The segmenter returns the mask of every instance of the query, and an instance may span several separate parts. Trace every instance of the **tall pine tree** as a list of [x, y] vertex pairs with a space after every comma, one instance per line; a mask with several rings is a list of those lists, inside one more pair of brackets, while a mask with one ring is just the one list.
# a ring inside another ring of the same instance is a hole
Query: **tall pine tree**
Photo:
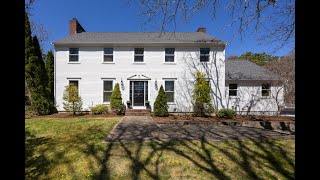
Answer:
[[53, 103], [50, 102], [49, 96], [49, 92], [47, 88], [47, 84], [46, 77], [48, 76], [43, 76], [45, 71], [44, 65], [42, 66], [38, 56], [37, 51], [34, 45], [34, 42], [32, 38], [29, 19], [27, 13], [25, 13], [25, 76], [28, 87], [30, 91], [32, 109], [41, 115], [48, 114], [52, 113], [53, 107]]
[[45, 65], [46, 71], [48, 75], [48, 87], [50, 90], [50, 97], [52, 102], [54, 102], [54, 58], [53, 53], [50, 49], [50, 51], [48, 51], [46, 58]]

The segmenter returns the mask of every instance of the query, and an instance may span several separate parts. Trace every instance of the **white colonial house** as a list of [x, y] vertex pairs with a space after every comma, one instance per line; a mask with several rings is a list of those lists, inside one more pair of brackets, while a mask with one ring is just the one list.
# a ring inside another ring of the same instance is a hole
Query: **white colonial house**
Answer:
[[233, 108], [239, 113], [275, 113], [283, 103], [283, 87], [279, 82], [279, 78], [263, 68], [248, 61], [225, 61], [225, 54], [226, 43], [206, 33], [206, 28], [200, 28], [195, 32], [109, 32], [86, 32], [76, 19], [71, 19], [69, 36], [54, 42], [55, 72], [55, 101], [58, 111], [64, 111], [62, 97], [66, 86], [70, 84], [76, 84], [83, 102], [83, 110], [87, 110], [98, 104], [109, 104], [111, 94], [116, 83], [119, 83], [123, 101], [125, 103], [130, 100], [134, 109], [144, 109], [147, 100], [149, 101], [152, 109], [160, 87], [162, 84], [166, 93], [170, 112], [192, 112], [192, 92], [195, 80], [194, 75], [197, 70], [203, 72], [210, 83], [213, 104], [217, 109], [226, 108]]

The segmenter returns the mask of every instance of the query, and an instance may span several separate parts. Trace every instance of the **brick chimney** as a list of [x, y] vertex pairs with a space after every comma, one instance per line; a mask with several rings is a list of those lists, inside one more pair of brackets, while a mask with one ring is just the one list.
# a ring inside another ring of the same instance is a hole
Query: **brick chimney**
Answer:
[[69, 23], [69, 35], [73, 35], [78, 33], [85, 32], [84, 28], [83, 28], [77, 20], [76, 18], [72, 18]]
[[197, 31], [197, 32], [201, 32], [206, 33], [206, 28], [204, 27], [199, 27]]

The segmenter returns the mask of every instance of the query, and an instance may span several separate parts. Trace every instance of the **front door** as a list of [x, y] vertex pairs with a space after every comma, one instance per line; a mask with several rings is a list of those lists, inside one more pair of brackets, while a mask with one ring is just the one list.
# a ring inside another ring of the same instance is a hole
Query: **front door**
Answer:
[[144, 106], [144, 81], [134, 81], [133, 86], [133, 106]]

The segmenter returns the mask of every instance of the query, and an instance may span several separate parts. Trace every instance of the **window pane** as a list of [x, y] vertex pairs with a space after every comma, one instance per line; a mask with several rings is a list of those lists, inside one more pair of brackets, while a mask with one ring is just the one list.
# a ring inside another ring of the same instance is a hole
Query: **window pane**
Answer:
[[174, 56], [165, 56], [165, 62], [174, 62]]
[[165, 48], [165, 52], [166, 56], [168, 54], [174, 54], [175, 50], [175, 48]]
[[106, 102], [110, 102], [110, 99], [112, 92], [104, 92], [103, 95], [103, 101]]
[[104, 48], [104, 54], [113, 54], [113, 48]]
[[269, 96], [270, 92], [269, 90], [262, 90], [262, 96]]
[[113, 62], [113, 55], [104, 55], [104, 62]]
[[174, 102], [174, 92], [166, 92], [167, 100], [167, 102]]
[[270, 89], [270, 84], [262, 84], [262, 89]]
[[69, 54], [78, 54], [79, 50], [78, 48], [69, 48]]
[[209, 55], [210, 48], [200, 48], [200, 54], [203, 55]]
[[78, 55], [69, 55], [69, 62], [78, 62]]
[[104, 91], [112, 91], [112, 85], [113, 87], [112, 83], [114, 82], [110, 81], [104, 81]]
[[200, 56], [200, 62], [209, 62], [209, 56]]
[[237, 84], [229, 84], [229, 89], [237, 89]]
[[174, 81], [165, 81], [165, 91], [174, 91]]
[[143, 56], [135, 56], [134, 59], [135, 62], [143, 62]]
[[237, 96], [237, 90], [229, 90], [229, 96]]
[[144, 49], [142, 48], [134, 48], [135, 54], [143, 54], [144, 53]]
[[73, 85], [78, 87], [78, 81], [72, 80], [70, 80], [69, 83], [69, 85]]

